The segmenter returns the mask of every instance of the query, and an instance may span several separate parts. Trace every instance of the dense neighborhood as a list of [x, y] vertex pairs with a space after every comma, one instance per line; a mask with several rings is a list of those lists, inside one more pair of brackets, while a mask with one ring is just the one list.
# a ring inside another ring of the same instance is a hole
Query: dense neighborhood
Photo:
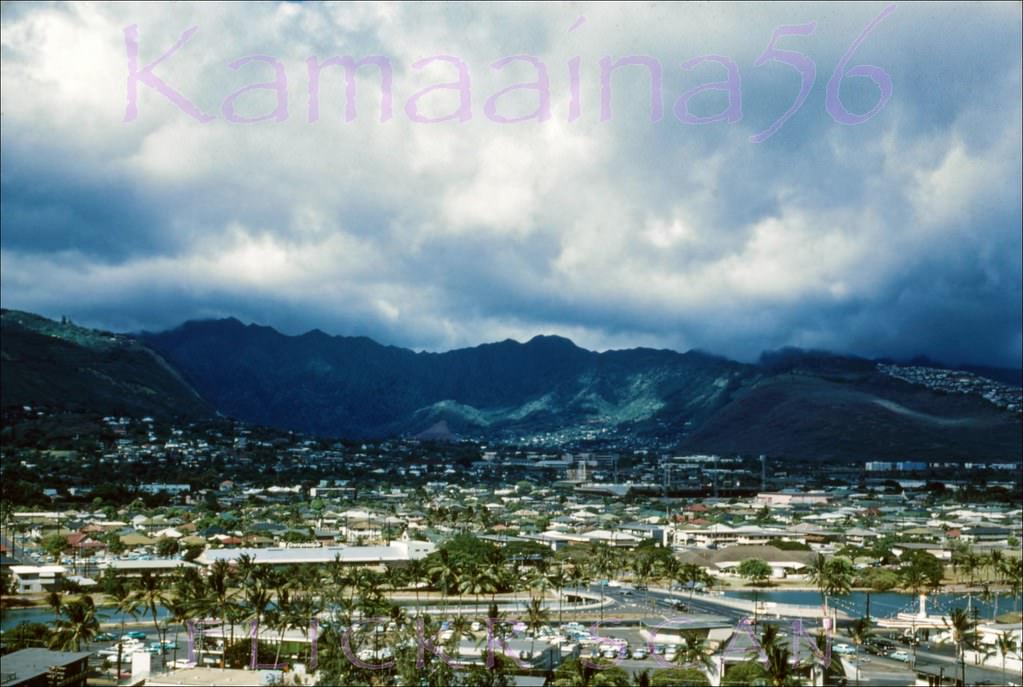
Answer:
[[[1018, 464], [984, 464], [964, 474], [960, 464], [878, 461], [838, 466], [824, 474], [760, 457], [677, 455], [643, 449], [626, 452], [545, 450], [409, 439], [370, 443], [330, 442], [236, 423], [175, 426], [146, 418], [108, 417], [98, 420], [98, 433], [51, 439], [55, 447], [41, 449], [24, 436], [6, 446], [3, 528], [4, 650], [30, 665], [58, 664], [96, 684], [245, 684], [256, 679], [308, 684], [853, 684], [975, 684], [1020, 683], [1021, 508]], [[38, 490], [13, 491], [23, 470], [45, 475]], [[119, 492], [104, 485], [110, 474], [122, 475]], [[26, 417], [46, 416], [47, 410], [23, 408]]]

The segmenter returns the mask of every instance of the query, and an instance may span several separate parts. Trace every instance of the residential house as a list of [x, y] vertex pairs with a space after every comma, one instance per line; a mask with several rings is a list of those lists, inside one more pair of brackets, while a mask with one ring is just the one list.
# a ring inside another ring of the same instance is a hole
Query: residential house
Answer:
[[55, 565], [36, 566], [32, 565], [12, 565], [9, 569], [13, 577], [15, 588], [18, 593], [43, 593], [57, 590], [66, 574], [66, 570], [63, 566]]

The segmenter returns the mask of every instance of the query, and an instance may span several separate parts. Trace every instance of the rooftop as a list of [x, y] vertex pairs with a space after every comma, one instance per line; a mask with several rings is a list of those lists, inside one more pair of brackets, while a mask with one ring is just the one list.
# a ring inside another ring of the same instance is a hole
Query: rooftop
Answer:
[[280, 675], [280, 671], [271, 671], [267, 670], [253, 671], [237, 669], [220, 669], [196, 667], [177, 670], [164, 675], [153, 676], [147, 679], [146, 684], [156, 687], [215, 685], [227, 687], [235, 686], [246, 687], [253, 685], [267, 685], [274, 684], [274, 680]]
[[3, 656], [0, 684], [21, 684], [36, 676], [45, 675], [52, 666], [67, 666], [90, 656], [90, 652], [62, 652], [39, 648], [26, 648]]

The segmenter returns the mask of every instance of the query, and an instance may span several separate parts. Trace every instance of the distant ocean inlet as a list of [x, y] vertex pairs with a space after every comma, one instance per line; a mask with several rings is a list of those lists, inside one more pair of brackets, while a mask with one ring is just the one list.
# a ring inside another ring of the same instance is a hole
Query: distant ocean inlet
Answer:
[[[869, 121], [885, 107], [893, 93], [892, 79], [882, 67], [849, 64], [861, 43], [896, 9], [889, 4], [863, 28], [836, 65], [826, 86], [825, 111], [839, 124], [854, 125]], [[728, 56], [709, 54], [686, 59], [679, 67], [687, 73], [705, 64], [724, 72], [724, 80], [704, 82], [679, 94], [671, 107], [673, 116], [683, 124], [737, 123], [744, 118], [740, 66]], [[443, 66], [455, 79], [431, 84], [413, 93], [404, 101], [404, 112], [409, 121], [422, 124], [468, 121], [473, 118], [472, 80], [469, 65], [458, 56], [437, 53], [412, 63], [410, 72]], [[273, 56], [259, 54], [242, 57], [227, 64], [234, 72], [252, 64], [269, 66], [274, 74], [272, 81], [251, 83], [225, 96], [220, 107], [223, 120], [234, 125], [286, 121], [290, 115], [289, 81], [286, 66]], [[520, 54], [503, 57], [489, 64], [488, 69], [500, 71], [516, 62], [531, 66], [536, 80], [512, 84], [489, 95], [482, 105], [485, 119], [498, 124], [548, 121], [552, 118], [550, 73], [544, 61], [532, 55]], [[338, 67], [344, 71], [345, 91], [344, 121], [357, 119], [357, 72], [364, 67], [374, 67], [379, 77], [380, 123], [394, 118], [394, 69], [388, 56], [374, 55], [363, 57], [337, 56], [322, 60], [316, 56], [306, 59], [307, 122], [319, 122], [321, 77], [326, 69]], [[198, 25], [185, 30], [174, 44], [153, 61], [140, 65], [139, 27], [133, 24], [123, 29], [127, 60], [127, 101], [124, 123], [139, 119], [139, 84], [155, 91], [189, 117], [205, 124], [217, 119], [155, 73], [157, 67], [178, 54], [198, 31]], [[800, 74], [800, 85], [789, 108], [767, 128], [749, 137], [751, 142], [760, 143], [770, 138], [803, 106], [816, 80], [817, 70], [814, 60], [806, 54], [779, 45], [791, 46], [799, 38], [815, 33], [817, 22], [777, 26], [753, 68], [777, 61]], [[629, 67], [649, 80], [650, 122], [663, 120], [665, 69], [659, 60], [648, 55], [628, 55], [615, 58], [606, 55], [599, 60], [600, 99], [599, 121], [612, 119], [612, 76], [616, 70]], [[839, 96], [843, 81], [854, 78], [868, 78], [878, 90], [877, 101], [867, 112], [855, 113], [847, 109]], [[568, 91], [566, 120], [573, 123], [583, 115], [581, 56], [567, 60]], [[277, 97], [274, 110], [250, 117], [239, 113], [238, 99], [255, 91], [270, 91]], [[537, 107], [531, 112], [501, 113], [499, 100], [520, 91], [533, 91]], [[724, 92], [728, 104], [715, 114], [695, 114], [689, 107], [694, 98], [708, 92]], [[425, 115], [420, 102], [428, 96], [447, 93], [458, 105], [444, 114]], [[580, 16], [567, 32], [577, 31], [587, 20]]]

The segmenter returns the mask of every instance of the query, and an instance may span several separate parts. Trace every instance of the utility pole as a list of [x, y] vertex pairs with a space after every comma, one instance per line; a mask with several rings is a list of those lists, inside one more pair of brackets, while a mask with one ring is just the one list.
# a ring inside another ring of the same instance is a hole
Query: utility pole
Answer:
[[759, 599], [758, 590], [754, 587], [754, 598], [753, 607], [754, 617], [753, 624], [755, 628], [758, 623], [758, 597]]

